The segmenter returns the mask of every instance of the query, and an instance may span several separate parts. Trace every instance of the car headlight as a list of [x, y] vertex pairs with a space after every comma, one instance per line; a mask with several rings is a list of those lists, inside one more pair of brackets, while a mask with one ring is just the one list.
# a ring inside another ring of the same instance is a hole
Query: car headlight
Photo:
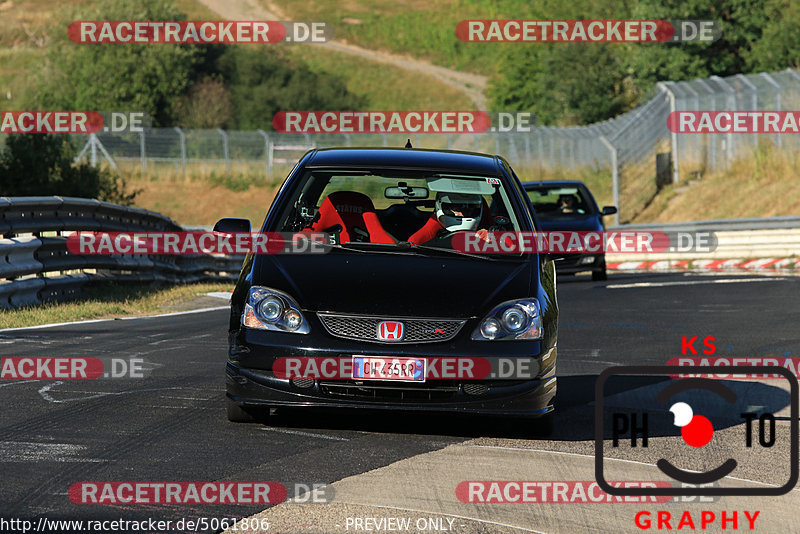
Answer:
[[539, 339], [543, 338], [543, 330], [539, 303], [536, 298], [529, 298], [504, 302], [492, 310], [481, 322], [471, 336], [471, 340], [490, 340]]
[[285, 293], [264, 287], [256, 286], [250, 288], [248, 299], [241, 319], [242, 325], [251, 328], [266, 330], [305, 334], [309, 333], [310, 329], [295, 301]]

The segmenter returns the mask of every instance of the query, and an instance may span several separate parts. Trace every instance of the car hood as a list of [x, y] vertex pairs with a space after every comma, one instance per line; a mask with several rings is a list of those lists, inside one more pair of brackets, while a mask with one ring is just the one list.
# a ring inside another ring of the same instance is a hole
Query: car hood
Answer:
[[553, 231], [557, 230], [568, 231], [601, 231], [603, 228], [598, 216], [594, 214], [590, 214], [576, 217], [548, 220], [539, 218], [539, 223], [543, 231]]
[[259, 256], [254, 267], [252, 285], [260, 285], [283, 291], [294, 297], [302, 309], [313, 311], [329, 311], [352, 314], [466, 318], [488, 313], [492, 307], [502, 301], [531, 296], [533, 266], [537, 265], [535, 255], [530, 261], [482, 260], [470, 258], [424, 256], [419, 254], [354, 253], [334, 251], [324, 255], [291, 255]]

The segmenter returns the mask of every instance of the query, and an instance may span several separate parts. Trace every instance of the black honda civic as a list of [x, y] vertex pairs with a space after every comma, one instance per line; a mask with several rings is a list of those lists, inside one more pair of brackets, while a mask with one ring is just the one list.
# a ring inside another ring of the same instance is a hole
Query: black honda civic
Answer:
[[[467, 251], [460, 243], [502, 233], [517, 235], [538, 230], [532, 206], [515, 173], [502, 157], [475, 153], [418, 149], [339, 148], [313, 150], [305, 154], [288, 176], [269, 209], [261, 230], [266, 235], [294, 235], [294, 241], [308, 239], [317, 253], [301, 247], [278, 254], [248, 254], [232, 296], [226, 381], [228, 419], [238, 422], [264, 420], [271, 408], [338, 408], [540, 417], [552, 414], [556, 385], [557, 308], [554, 265], [551, 257], [527, 249]], [[221, 219], [214, 229], [220, 232], [250, 232], [249, 220]]]

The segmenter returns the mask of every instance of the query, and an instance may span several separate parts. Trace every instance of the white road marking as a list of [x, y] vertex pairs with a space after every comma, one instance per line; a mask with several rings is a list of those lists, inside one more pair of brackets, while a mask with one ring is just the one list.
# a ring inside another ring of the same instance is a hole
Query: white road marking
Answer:
[[0, 383], [0, 388], [12, 385], [19, 384], [29, 383], [33, 382], [37, 382], [40, 380], [27, 380], [19, 381], [11, 380], [7, 382]]
[[348, 438], [319, 434], [305, 432], [286, 429], [275, 428], [269, 427], [264, 427], [260, 430], [266, 431], [270, 431], [288, 434], [325, 439], [339, 441], [350, 441]]
[[85, 450], [86, 446], [62, 443], [53, 443], [6, 441], [0, 441], [0, 462], [38, 462], [45, 461], [68, 462], [104, 462], [100, 459], [82, 458], [77, 456]]
[[612, 284], [606, 285], [606, 288], [611, 289], [654, 287], [683, 286], [687, 285], [710, 284], [742, 283], [751, 282], [760, 282], [782, 280], [786, 280], [785, 276], [778, 278], [757, 278], [735, 279], [715, 279], [688, 281], [658, 282], [644, 282], [624, 284]]
[[0, 329], [0, 333], [5, 332], [39, 329], [80, 324], [88, 324], [120, 320], [137, 320], [185, 315], [190, 314], [203, 313], [211, 311], [230, 310], [230, 306], [219, 306], [194, 310], [153, 315], [113, 318], [79, 321], [56, 323], [24, 327]]
[[[52, 403], [62, 403], [100, 398], [107, 396], [121, 395], [133, 393], [183, 389], [179, 387], [177, 387], [142, 389], [130, 390], [118, 392], [85, 392], [88, 393], [92, 393], [94, 394], [84, 397], [62, 399], [54, 399], [49, 393], [51, 389], [64, 383], [61, 381], [56, 381], [39, 389], [38, 392], [43, 399]], [[68, 393], [73, 393], [73, 391], [68, 391]]]

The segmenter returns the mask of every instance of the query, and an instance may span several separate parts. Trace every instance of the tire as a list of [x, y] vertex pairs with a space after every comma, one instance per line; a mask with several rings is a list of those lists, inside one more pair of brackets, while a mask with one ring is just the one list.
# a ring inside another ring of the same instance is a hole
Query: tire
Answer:
[[226, 405], [227, 417], [230, 422], [241, 423], [252, 423], [258, 421], [251, 412], [246, 410], [229, 398], [226, 398]]
[[553, 434], [555, 427], [555, 419], [554, 412], [552, 411], [545, 415], [537, 417], [529, 417], [524, 419], [527, 437], [534, 438], [548, 438]]
[[592, 271], [592, 280], [595, 281], [606, 281], [607, 279], [607, 273], [605, 265], [603, 265], [602, 270]]
[[536, 422], [538, 435], [544, 437], [550, 437], [553, 433], [555, 429], [555, 412], [551, 412], [539, 418]]

